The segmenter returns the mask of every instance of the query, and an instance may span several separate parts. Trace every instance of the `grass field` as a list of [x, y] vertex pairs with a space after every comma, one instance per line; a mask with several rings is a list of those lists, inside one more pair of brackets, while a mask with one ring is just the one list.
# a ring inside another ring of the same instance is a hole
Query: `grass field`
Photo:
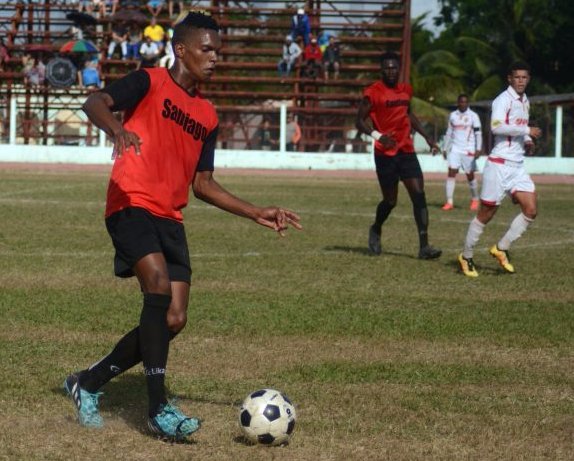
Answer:
[[[416, 234], [407, 194], [401, 189], [397, 208], [384, 228], [382, 257], [370, 257], [365, 250], [367, 233], [380, 192], [374, 179], [217, 174], [221, 183], [235, 193], [258, 204], [278, 203], [300, 212], [305, 230], [280, 239], [272, 232], [192, 199], [185, 215], [194, 271], [188, 327], [172, 344], [168, 369], [168, 386], [185, 410], [204, 419], [203, 427], [190, 444], [167, 444], [149, 437], [145, 428], [146, 394], [141, 368], [132, 370], [106, 386], [100, 406], [107, 426], [99, 432], [78, 427], [71, 404], [60, 388], [66, 374], [85, 366], [107, 353], [121, 335], [137, 323], [142, 299], [134, 280], [116, 280], [112, 274], [112, 247], [102, 222], [107, 172], [0, 171], [0, 364], [0, 458], [14, 460], [296, 460], [568, 460], [574, 456], [574, 185], [539, 185], [540, 218], [512, 250], [517, 275], [504, 275], [486, 251], [502, 234], [517, 209], [506, 201], [494, 221], [487, 227], [475, 257], [481, 274], [475, 281], [458, 274], [455, 260], [472, 214], [465, 207], [442, 213], [443, 181], [426, 183], [431, 215], [431, 242], [445, 251], [439, 261], [418, 261]], [[246, 394], [261, 387], [277, 387], [290, 396], [298, 409], [298, 424], [289, 447], [267, 448], [243, 445], [237, 420], [238, 405]], [[460, 182], [455, 197], [467, 205], [467, 187]]]

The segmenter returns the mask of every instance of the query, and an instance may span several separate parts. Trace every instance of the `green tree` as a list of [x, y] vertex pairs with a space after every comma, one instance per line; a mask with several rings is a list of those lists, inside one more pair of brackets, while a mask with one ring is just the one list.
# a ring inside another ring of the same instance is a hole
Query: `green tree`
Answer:
[[440, 0], [442, 14], [435, 18], [435, 24], [444, 26], [444, 30], [433, 46], [444, 46], [445, 41], [455, 45], [458, 38], [466, 37], [489, 45], [495, 53], [489, 53], [496, 59], [486, 61], [479, 56], [485, 49], [481, 46], [475, 49], [467, 47], [462, 56], [463, 65], [468, 74], [472, 62], [475, 70], [489, 71], [482, 66], [493, 67], [491, 75], [482, 80], [486, 82], [494, 73], [501, 79], [505, 78], [507, 66], [513, 61], [520, 59], [527, 61], [533, 68], [533, 80], [531, 88], [533, 92], [572, 91], [574, 87], [574, 61], [571, 51], [571, 45], [574, 40], [574, 3], [570, 0]]

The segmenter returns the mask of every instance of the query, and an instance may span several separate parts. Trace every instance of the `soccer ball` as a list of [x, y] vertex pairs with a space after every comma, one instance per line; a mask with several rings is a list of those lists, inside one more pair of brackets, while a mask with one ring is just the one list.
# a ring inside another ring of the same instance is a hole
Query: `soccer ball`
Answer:
[[270, 389], [261, 389], [250, 394], [244, 400], [239, 413], [239, 422], [245, 436], [250, 442], [268, 445], [280, 445], [288, 442], [294, 429], [296, 418], [295, 408], [287, 396], [276, 390]]

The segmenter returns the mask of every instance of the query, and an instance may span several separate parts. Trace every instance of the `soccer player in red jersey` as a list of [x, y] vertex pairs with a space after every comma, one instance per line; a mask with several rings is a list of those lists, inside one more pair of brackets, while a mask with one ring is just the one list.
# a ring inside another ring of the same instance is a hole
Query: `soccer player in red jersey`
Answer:
[[[186, 416], [174, 403], [167, 401], [164, 382], [170, 342], [186, 325], [191, 276], [191, 266], [181, 210], [187, 205], [190, 185], [196, 197], [229, 212], [248, 218], [283, 235], [289, 225], [301, 230], [298, 214], [284, 208], [255, 206], [229, 193], [214, 178], [214, 153], [218, 129], [218, 119], [213, 105], [201, 96], [197, 88], [199, 83], [209, 80], [214, 71], [221, 43], [218, 24], [209, 16], [199, 12], [190, 12], [175, 25], [172, 42], [176, 60], [171, 69], [161, 68], [143, 69], [130, 74], [88, 97], [83, 108], [91, 121], [113, 138], [115, 160], [108, 188], [106, 210], [106, 225], [116, 250], [114, 264], [115, 272], [118, 277], [136, 276], [143, 294], [143, 307], [138, 325], [123, 337], [109, 354], [85, 370], [69, 375], [63, 385], [74, 402], [81, 425], [100, 428], [103, 424], [98, 408], [99, 389], [111, 379], [142, 361], [146, 378], [149, 401], [148, 427], [158, 435], [172, 439], [183, 439], [199, 429], [200, 420]], [[123, 124], [114, 117], [113, 111], [125, 111]]]
[[410, 102], [412, 95], [412, 87], [406, 83], [398, 83], [400, 62], [397, 54], [389, 52], [381, 56], [382, 79], [364, 89], [364, 96], [359, 107], [356, 125], [360, 132], [370, 135], [375, 141], [375, 159], [376, 171], [383, 197], [382, 201], [377, 206], [375, 222], [370, 228], [368, 243], [370, 251], [376, 255], [381, 254], [381, 234], [382, 226], [397, 202], [399, 180], [403, 182], [409, 194], [413, 207], [414, 216], [418, 231], [420, 247], [418, 255], [419, 259], [434, 259], [440, 257], [442, 251], [429, 245], [428, 240], [428, 212], [425, 195], [423, 175], [415, 152], [411, 132], [412, 128], [423, 136], [434, 154], [439, 151], [434, 139], [426, 135], [419, 120], [410, 109]]

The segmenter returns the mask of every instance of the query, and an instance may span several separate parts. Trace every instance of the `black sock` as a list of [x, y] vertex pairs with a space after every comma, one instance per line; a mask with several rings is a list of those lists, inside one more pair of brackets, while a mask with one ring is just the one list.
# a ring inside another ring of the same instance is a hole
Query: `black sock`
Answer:
[[428, 209], [426, 203], [426, 198], [424, 192], [422, 193], [417, 193], [413, 199], [413, 211], [415, 220], [417, 227], [419, 237], [420, 249], [428, 245]]
[[165, 392], [165, 371], [168, 357], [170, 334], [167, 322], [167, 311], [171, 302], [171, 295], [145, 293], [144, 298], [144, 303], [140, 319], [139, 332], [140, 348], [148, 391], [150, 417], [155, 416], [159, 411], [160, 405], [167, 403]]
[[385, 222], [394, 207], [387, 201], [383, 200], [378, 205], [376, 211], [376, 215], [375, 222], [373, 225], [374, 230], [379, 234], [381, 233], [383, 223]]
[[[79, 380], [80, 386], [89, 392], [94, 393], [112, 379], [122, 373], [130, 369], [142, 361], [139, 340], [139, 325], [122, 337], [110, 353], [99, 361], [79, 373]], [[170, 331], [170, 341], [178, 334]]]
[[100, 388], [114, 377], [123, 372], [129, 369], [141, 361], [141, 356], [139, 344], [139, 327], [136, 327], [120, 339], [112, 351], [108, 355], [79, 374], [79, 380], [80, 386], [89, 392], [93, 393], [97, 392]]

